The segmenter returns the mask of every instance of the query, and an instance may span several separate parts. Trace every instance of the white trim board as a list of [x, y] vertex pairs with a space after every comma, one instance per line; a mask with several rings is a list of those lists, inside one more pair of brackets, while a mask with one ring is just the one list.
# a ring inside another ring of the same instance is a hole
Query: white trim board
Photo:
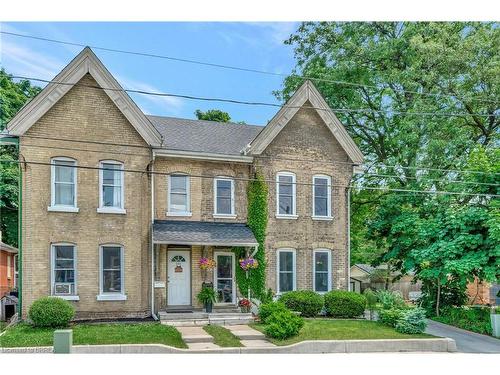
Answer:
[[249, 148], [244, 151], [245, 155], [260, 155], [269, 145], [304, 104], [309, 101], [313, 107], [325, 110], [316, 110], [332, 134], [337, 140], [354, 164], [362, 164], [363, 160], [363, 155], [342, 124], [328, 105], [313, 83], [307, 80], [303, 84], [271, 120], [268, 124], [257, 136], [251, 143]]
[[162, 143], [162, 138], [160, 134], [130, 97], [123, 89], [118, 82], [106, 68], [89, 47], [85, 47], [53, 80], [65, 84], [49, 83], [38, 95], [25, 105], [7, 125], [10, 134], [17, 136], [22, 136], [32, 126], [76, 84], [88, 73], [94, 78], [100, 87], [112, 89], [113, 90], [104, 90], [113, 102], [142, 137], [149, 145], [159, 147]]

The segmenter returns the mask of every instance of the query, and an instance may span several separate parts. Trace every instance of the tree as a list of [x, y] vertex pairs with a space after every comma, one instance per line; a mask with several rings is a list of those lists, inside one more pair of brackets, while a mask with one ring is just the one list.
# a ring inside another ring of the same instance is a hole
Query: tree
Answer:
[[[16, 163], [0, 162], [0, 228], [3, 234], [2, 239], [5, 243], [16, 246], [18, 241], [17, 235], [18, 231], [18, 186], [19, 170]], [[0, 131], [4, 130], [6, 125], [25, 103], [40, 92], [41, 88], [31, 85], [29, 81], [25, 80], [18, 82], [14, 82], [10, 75], [7, 74], [4, 69], [0, 69]], [[0, 148], [0, 160], [10, 161], [14, 161], [18, 159], [16, 147], [14, 146], [1, 145]]]
[[200, 120], [214, 121], [221, 122], [230, 122], [231, 120], [229, 113], [217, 109], [213, 109], [205, 111], [205, 112], [198, 109], [195, 112], [196, 117]]

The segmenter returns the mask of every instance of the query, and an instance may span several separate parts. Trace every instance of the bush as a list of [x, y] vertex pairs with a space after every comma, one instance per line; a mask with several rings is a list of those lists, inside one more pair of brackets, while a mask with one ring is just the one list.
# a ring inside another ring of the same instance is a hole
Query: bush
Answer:
[[279, 302], [271, 302], [267, 303], [264, 303], [259, 306], [259, 317], [262, 323], [267, 323], [268, 318], [273, 314], [273, 313], [278, 312], [288, 311], [286, 307], [283, 303]]
[[51, 327], [55, 328], [66, 327], [73, 318], [75, 313], [74, 309], [71, 303], [61, 298], [55, 297], [42, 297], [34, 302], [31, 306], [28, 313], [28, 317], [33, 323], [34, 327]]
[[304, 321], [302, 317], [296, 315], [287, 309], [282, 311], [275, 311], [269, 316], [267, 320], [267, 324], [265, 328], [265, 333], [267, 336], [281, 340], [297, 335], [304, 324]]
[[322, 296], [317, 293], [313, 291], [305, 290], [301, 290], [299, 291], [292, 291], [285, 293], [280, 297], [279, 301], [283, 303], [289, 310], [300, 312], [302, 316], [307, 317], [314, 317], [318, 315], [321, 311], [324, 304], [324, 300]]
[[345, 291], [332, 291], [325, 294], [324, 298], [325, 300], [325, 308], [328, 316], [340, 318], [355, 318], [361, 316], [364, 312], [366, 304], [366, 297], [358, 293]]
[[423, 333], [427, 325], [425, 318], [425, 310], [422, 308], [415, 308], [413, 309], [405, 310], [402, 315], [398, 320], [395, 326], [395, 331], [406, 334], [416, 334]]
[[384, 290], [380, 290], [376, 292], [376, 293], [378, 301], [382, 304], [383, 309], [401, 308], [405, 306], [405, 302], [403, 298], [400, 293]]
[[399, 319], [403, 317], [405, 310], [401, 309], [393, 308], [392, 309], [382, 310], [379, 313], [379, 321], [384, 324], [393, 327], [395, 327]]
[[433, 317], [433, 320], [459, 327], [460, 328], [478, 333], [492, 335], [492, 331], [489, 308], [485, 307], [471, 307], [466, 306], [462, 307], [448, 307], [444, 309], [439, 317]]

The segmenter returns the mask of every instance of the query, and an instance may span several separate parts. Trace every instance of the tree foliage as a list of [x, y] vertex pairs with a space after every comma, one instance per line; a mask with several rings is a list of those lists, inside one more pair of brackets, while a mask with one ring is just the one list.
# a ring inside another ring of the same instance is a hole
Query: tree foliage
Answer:
[[221, 122], [225, 123], [226, 122], [230, 122], [231, 120], [229, 113], [216, 109], [212, 109], [205, 111], [198, 110], [195, 111], [196, 119], [203, 120]]

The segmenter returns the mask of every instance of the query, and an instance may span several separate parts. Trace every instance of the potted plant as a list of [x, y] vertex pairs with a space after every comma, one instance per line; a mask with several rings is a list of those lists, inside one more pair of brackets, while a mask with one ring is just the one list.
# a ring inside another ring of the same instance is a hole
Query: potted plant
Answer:
[[197, 296], [198, 301], [204, 305], [205, 310], [207, 313], [211, 313], [212, 311], [213, 304], [216, 300], [216, 293], [214, 289], [213, 288], [203, 287]]
[[493, 336], [496, 337], [500, 338], [500, 305], [496, 307], [492, 308], [490, 317], [491, 321], [492, 331]]
[[244, 298], [243, 298], [239, 300], [238, 304], [240, 308], [242, 313], [249, 313], [251, 308], [251, 303], [248, 299]]

